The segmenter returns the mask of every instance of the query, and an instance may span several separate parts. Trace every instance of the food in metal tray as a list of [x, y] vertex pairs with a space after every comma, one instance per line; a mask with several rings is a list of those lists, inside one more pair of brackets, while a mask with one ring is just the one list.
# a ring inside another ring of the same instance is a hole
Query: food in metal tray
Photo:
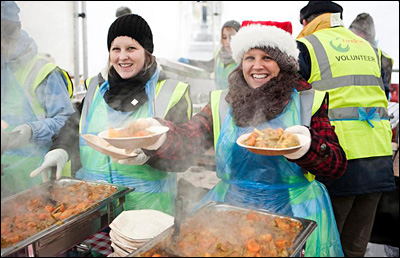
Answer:
[[29, 196], [23, 200], [19, 199], [12, 208], [12, 212], [5, 213], [1, 215], [1, 249], [15, 244], [55, 224], [62, 224], [64, 220], [72, 216], [83, 212], [97, 204], [100, 201], [110, 196], [119, 189], [115, 187], [107, 185], [93, 185], [86, 182], [80, 182], [75, 184], [66, 186], [59, 185], [55, 185], [50, 195]]
[[139, 255], [141, 257], [170, 257], [175, 255], [190, 257], [284, 257], [292, 255], [292, 247], [296, 237], [302, 229], [302, 223], [296, 220], [278, 216], [271, 216], [271, 215], [250, 210], [246, 211], [207, 211], [207, 213], [202, 212], [193, 217], [188, 218], [181, 226], [180, 234], [176, 242], [172, 241], [164, 241], [147, 251]]
[[275, 129], [267, 128], [261, 131], [255, 128], [254, 130], [246, 140], [244, 140], [243, 144], [249, 146], [259, 147], [266, 148], [286, 148], [298, 146], [300, 145], [300, 142], [296, 135], [286, 132], [281, 128]]

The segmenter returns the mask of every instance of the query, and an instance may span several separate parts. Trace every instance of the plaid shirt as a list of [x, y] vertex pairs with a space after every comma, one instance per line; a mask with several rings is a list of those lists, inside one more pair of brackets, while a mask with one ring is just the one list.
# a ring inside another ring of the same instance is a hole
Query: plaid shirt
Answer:
[[[347, 166], [347, 159], [344, 151], [339, 144], [338, 138], [328, 117], [328, 101], [327, 96], [320, 109], [313, 115], [309, 129], [310, 129], [312, 139], [310, 149], [304, 156], [299, 159], [289, 161], [294, 162], [304, 169], [316, 175], [325, 179], [333, 179], [338, 178], [343, 175]], [[162, 158], [176, 160], [188, 158], [193, 155], [200, 155], [209, 149], [213, 147], [214, 142], [213, 129], [213, 121], [210, 103], [208, 103], [201, 112], [195, 115], [190, 122], [181, 125], [177, 125], [165, 120], [157, 119], [163, 124], [169, 127], [170, 131], [167, 135], [167, 139], [160, 149], [156, 151], [144, 151], [149, 155], [154, 155]], [[301, 82], [296, 89], [300, 91], [311, 88], [307, 82]]]

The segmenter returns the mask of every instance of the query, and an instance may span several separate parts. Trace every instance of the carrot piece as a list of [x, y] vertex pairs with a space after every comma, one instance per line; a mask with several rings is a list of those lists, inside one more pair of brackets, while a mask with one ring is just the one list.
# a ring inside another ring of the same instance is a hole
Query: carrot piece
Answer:
[[257, 213], [253, 212], [251, 212], [247, 214], [247, 220], [259, 221], [260, 219]]
[[254, 253], [258, 253], [260, 250], [260, 245], [253, 239], [248, 239], [246, 243], [246, 247], [248, 251]]
[[276, 247], [281, 248], [283, 248], [285, 246], [286, 240], [287, 239], [277, 239], [275, 242]]
[[53, 212], [54, 211], [54, 207], [50, 206], [51, 205], [46, 205], [45, 208], [45, 210], [49, 212]]
[[20, 236], [19, 235], [15, 235], [7, 239], [10, 243], [16, 243], [20, 241]]
[[247, 145], [250, 146], [254, 146], [256, 142], [256, 138], [252, 136], [250, 136], [247, 140]]

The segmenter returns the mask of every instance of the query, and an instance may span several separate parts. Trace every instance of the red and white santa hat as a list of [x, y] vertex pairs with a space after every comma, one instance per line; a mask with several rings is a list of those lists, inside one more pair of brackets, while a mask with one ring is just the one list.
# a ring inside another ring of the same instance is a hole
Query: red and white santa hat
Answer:
[[299, 51], [295, 39], [291, 36], [292, 30], [292, 26], [291, 22], [254, 21], [243, 21], [242, 26], [238, 33], [232, 37], [231, 46], [234, 60], [240, 64], [244, 55], [249, 49], [255, 48], [268, 49], [268, 54], [273, 55], [272, 58], [277, 62], [281, 69], [289, 65], [297, 71], [298, 69], [298, 59]]

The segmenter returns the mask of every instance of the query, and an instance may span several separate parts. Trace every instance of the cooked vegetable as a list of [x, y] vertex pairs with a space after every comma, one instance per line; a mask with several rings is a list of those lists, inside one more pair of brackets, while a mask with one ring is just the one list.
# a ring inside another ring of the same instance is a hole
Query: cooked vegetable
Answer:
[[117, 130], [112, 127], [109, 127], [109, 137], [112, 138], [137, 137], [141, 137], [150, 135], [154, 134], [154, 133], [148, 130], [146, 129], [148, 129], [150, 125], [145, 121], [135, 121], [130, 123], [127, 127], [123, 128]]
[[177, 242], [165, 240], [149, 250], [139, 255], [141, 257], [148, 257], [154, 254], [161, 254], [165, 257], [172, 257], [171, 252], [182, 257], [278, 257], [289, 256], [293, 251], [291, 248], [296, 237], [302, 229], [302, 225], [299, 221], [252, 211], [214, 211], [206, 213], [201, 213], [187, 219], [182, 223], [179, 236]]
[[51, 194], [51, 199], [54, 199], [59, 205], [55, 206], [49, 202], [49, 198], [32, 196], [34, 197], [26, 201], [18, 201], [14, 206], [13, 215], [7, 216], [2, 215], [1, 220], [1, 248], [5, 248], [21, 241], [55, 224], [62, 224], [62, 220], [66, 219], [76, 214], [83, 212], [103, 199], [113, 194], [118, 189], [107, 185], [90, 185], [84, 182], [67, 187], [55, 187]]
[[247, 139], [243, 141], [244, 145], [257, 147], [268, 148], [285, 148], [299, 146], [300, 144], [298, 137], [296, 135], [286, 132], [281, 128], [275, 129], [267, 128], [261, 131], [255, 128], [254, 130]]

